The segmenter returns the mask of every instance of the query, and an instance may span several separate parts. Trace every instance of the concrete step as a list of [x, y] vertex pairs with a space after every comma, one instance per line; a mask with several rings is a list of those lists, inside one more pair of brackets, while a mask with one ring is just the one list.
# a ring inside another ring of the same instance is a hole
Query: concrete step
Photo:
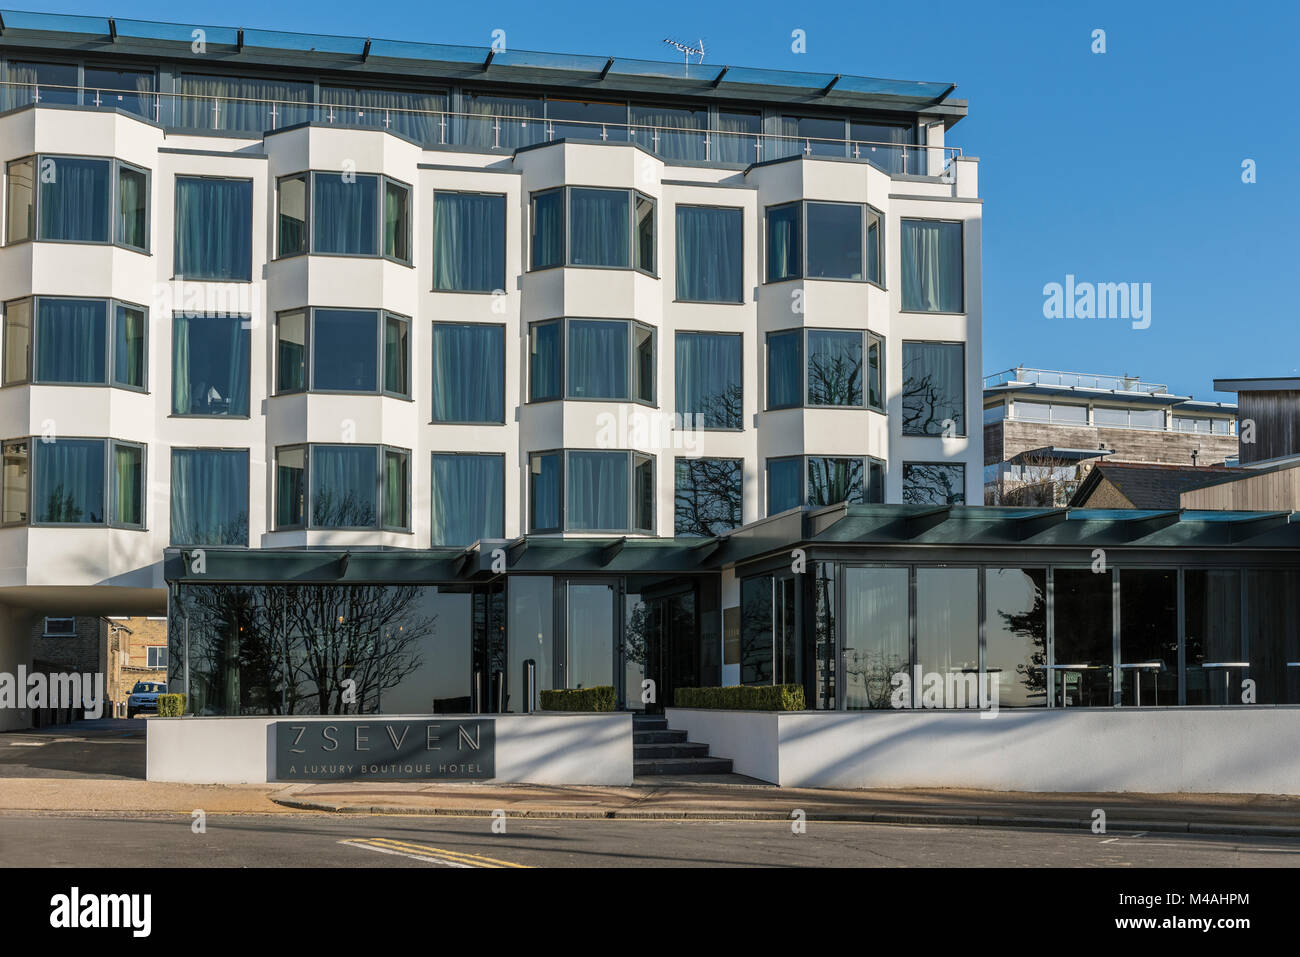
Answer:
[[685, 743], [687, 739], [686, 731], [665, 730], [633, 731], [634, 746], [667, 743]]
[[633, 725], [634, 731], [665, 730], [668, 728], [667, 720], [662, 715], [634, 715], [633, 720]]
[[703, 774], [729, 774], [732, 770], [732, 763], [730, 759], [711, 757], [678, 757], [676, 758], [660, 758], [644, 760], [634, 760], [634, 775]]
[[663, 743], [634, 745], [634, 761], [667, 758], [696, 757], [709, 757], [709, 745], [702, 743], [686, 742], [684, 743]]

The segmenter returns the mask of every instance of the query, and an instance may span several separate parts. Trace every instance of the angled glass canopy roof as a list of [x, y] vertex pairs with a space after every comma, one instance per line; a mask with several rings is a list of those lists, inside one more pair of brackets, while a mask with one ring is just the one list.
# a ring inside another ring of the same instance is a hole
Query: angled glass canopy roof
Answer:
[[40, 39], [71, 35], [109, 40], [119, 38], [192, 44], [198, 29], [209, 46], [377, 59], [418, 61], [485, 68], [502, 67], [524, 70], [593, 74], [602, 77], [670, 80], [703, 87], [745, 86], [788, 90], [821, 91], [940, 102], [955, 88], [947, 82], [912, 81], [731, 66], [714, 63], [681, 62], [512, 50], [495, 53], [486, 47], [300, 33], [23, 11], [0, 10], [0, 37], [23, 36]]

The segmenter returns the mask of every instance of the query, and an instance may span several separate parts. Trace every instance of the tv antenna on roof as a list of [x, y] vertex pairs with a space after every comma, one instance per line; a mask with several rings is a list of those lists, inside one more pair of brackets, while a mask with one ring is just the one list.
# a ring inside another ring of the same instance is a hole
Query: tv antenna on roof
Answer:
[[702, 37], [698, 42], [698, 46], [694, 47], [686, 43], [669, 38], [665, 38], [664, 42], [669, 45], [674, 46], [679, 52], [683, 53], [685, 64], [689, 65], [691, 55], [699, 55], [699, 63], [703, 63], [703, 58], [705, 54], [705, 45]]

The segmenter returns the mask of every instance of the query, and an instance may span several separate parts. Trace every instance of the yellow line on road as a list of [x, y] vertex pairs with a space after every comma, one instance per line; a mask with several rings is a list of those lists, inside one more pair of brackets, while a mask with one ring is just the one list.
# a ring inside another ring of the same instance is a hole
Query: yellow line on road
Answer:
[[448, 858], [436, 857], [424, 854], [418, 854], [407, 851], [372, 844], [365, 840], [344, 840], [337, 842], [342, 845], [364, 849], [392, 855], [460, 868], [467, 868], [473, 865]]
[[493, 868], [527, 868], [527, 865], [492, 858], [423, 844], [386, 838], [358, 838], [350, 841], [342, 842], [356, 846], [366, 846], [377, 850], [384, 849], [442, 859], [449, 863], [456, 863], [462, 866]]

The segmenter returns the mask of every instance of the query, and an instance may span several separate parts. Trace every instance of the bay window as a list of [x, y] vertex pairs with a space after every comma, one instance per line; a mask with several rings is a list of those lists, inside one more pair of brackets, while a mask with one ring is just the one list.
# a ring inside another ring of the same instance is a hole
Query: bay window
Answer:
[[533, 194], [531, 201], [531, 270], [538, 270], [558, 266], [569, 266], [626, 269], [632, 268], [653, 275], [656, 268], [656, 202], [636, 190], [586, 187], [561, 187], [556, 189]]
[[409, 399], [409, 319], [391, 313], [362, 309], [307, 308], [278, 313], [276, 320], [276, 357], [277, 395], [306, 391], [358, 394], [382, 394]]
[[6, 303], [4, 339], [5, 350], [4, 385], [27, 383], [53, 385], [104, 385], [136, 390], [146, 389], [146, 359], [147, 311], [144, 307], [113, 300], [40, 296]]
[[872, 207], [862, 204], [805, 200], [767, 208], [766, 215], [767, 283], [799, 278], [862, 281], [883, 285], [883, 228], [881, 214]]
[[[110, 439], [58, 437], [52, 441], [38, 440], [32, 443], [33, 459], [31, 502], [32, 523], [39, 525], [105, 525], [128, 528], [143, 528], [145, 515], [145, 449], [143, 445]], [[7, 453], [19, 443], [6, 443], [6, 479], [9, 475], [10, 460]], [[7, 503], [5, 518], [9, 519], [18, 510]], [[10, 501], [10, 490], [6, 487], [6, 501]]]
[[883, 340], [876, 334], [861, 330], [813, 329], [795, 329], [767, 334], [767, 409], [772, 410], [801, 407], [832, 407], [867, 408], [883, 413]]
[[433, 546], [468, 546], [479, 540], [504, 538], [504, 455], [473, 453], [432, 453], [432, 481], [431, 542]]
[[148, 252], [148, 171], [116, 159], [43, 154], [7, 163], [8, 185], [7, 195], [8, 217], [6, 241], [12, 243], [29, 240], [102, 244], [113, 243], [135, 251]]
[[884, 502], [884, 462], [873, 457], [792, 456], [767, 460], [767, 492], [768, 516], [804, 505], [819, 507], [841, 503], [856, 504]]
[[378, 445], [342, 444], [313, 444], [278, 448], [276, 452], [275, 520], [277, 529], [302, 528], [410, 530], [410, 450]]
[[964, 308], [963, 263], [963, 224], [958, 221], [943, 221], [902, 219], [900, 223], [902, 298], [902, 311], [950, 313], [962, 313]]
[[632, 401], [649, 405], [656, 404], [657, 333], [653, 328], [633, 320], [597, 319], [559, 319], [531, 324], [529, 332], [530, 402], [562, 398], [583, 400]]
[[965, 352], [963, 343], [929, 342], [904, 342], [902, 360], [904, 378], [902, 404], [903, 417], [902, 434], [913, 436], [964, 436], [966, 432], [965, 409]]
[[542, 532], [561, 530], [652, 533], [654, 529], [655, 488], [655, 457], [637, 452], [618, 450], [563, 450], [530, 454], [529, 461], [529, 531]]
[[277, 184], [278, 203], [277, 232], [278, 256], [285, 257], [306, 253], [357, 257], [384, 258], [406, 265], [411, 264], [411, 233], [410, 186], [384, 175], [311, 171], [280, 178]]
[[434, 422], [454, 424], [465, 423], [501, 424], [505, 422], [505, 327], [501, 325], [435, 322], [433, 326], [432, 349], [432, 418]]
[[25, 438], [2, 443], [2, 463], [0, 467], [0, 525], [26, 524], [29, 517], [29, 503], [28, 498], [30, 469], [29, 442]]

